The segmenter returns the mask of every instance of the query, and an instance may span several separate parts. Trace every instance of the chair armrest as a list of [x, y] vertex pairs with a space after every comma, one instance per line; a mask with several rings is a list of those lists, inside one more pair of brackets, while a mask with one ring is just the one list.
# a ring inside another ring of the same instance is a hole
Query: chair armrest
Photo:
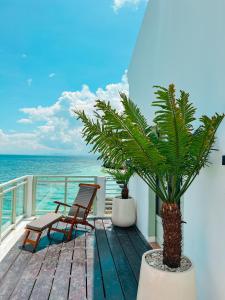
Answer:
[[71, 205], [58, 201], [54, 201], [55, 204], [61, 205], [69, 207], [71, 207]]
[[88, 208], [86, 207], [85, 207], [79, 204], [75, 204], [72, 206], [77, 206], [78, 207], [86, 210]]
[[54, 201], [55, 204], [57, 204], [57, 206], [55, 210], [55, 213], [57, 213], [60, 207], [60, 205], [67, 206], [65, 207], [70, 207], [72, 206], [65, 203], [58, 201]]

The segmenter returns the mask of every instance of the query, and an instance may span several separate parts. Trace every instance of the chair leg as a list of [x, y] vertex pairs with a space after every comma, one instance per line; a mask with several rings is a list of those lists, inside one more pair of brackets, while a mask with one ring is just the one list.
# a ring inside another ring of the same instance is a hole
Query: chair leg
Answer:
[[72, 233], [73, 231], [74, 225], [71, 225], [70, 229], [67, 236], [67, 241], [70, 241], [72, 237]]
[[92, 230], [95, 229], [95, 226], [94, 226], [88, 222], [86, 220], [85, 225], [91, 227]]
[[30, 230], [26, 230], [24, 241], [23, 240], [22, 248], [24, 248], [27, 240], [29, 236], [30, 232]]
[[42, 232], [40, 232], [39, 234], [38, 232], [37, 238], [35, 242], [34, 249], [33, 250], [33, 254], [35, 252], [39, 242]]
[[50, 239], [51, 238], [50, 234], [52, 227], [51, 225], [48, 229], [47, 233], [47, 237]]

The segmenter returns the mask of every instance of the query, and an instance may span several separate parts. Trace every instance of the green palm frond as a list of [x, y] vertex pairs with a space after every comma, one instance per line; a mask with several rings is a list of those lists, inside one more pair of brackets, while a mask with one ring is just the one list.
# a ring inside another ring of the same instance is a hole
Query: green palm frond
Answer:
[[180, 97], [177, 101], [180, 111], [182, 118], [184, 121], [185, 126], [191, 130], [193, 130], [193, 127], [192, 122], [196, 120], [195, 116], [196, 109], [193, 105], [193, 104], [189, 102], [189, 93], [185, 93], [187, 92], [181, 90], [180, 93]]
[[[101, 100], [96, 101], [95, 110], [95, 118], [91, 119], [82, 111], [74, 111], [83, 124], [83, 136], [86, 142], [92, 146], [92, 151], [100, 154], [100, 158], [106, 163], [111, 164], [122, 165], [124, 161], [129, 161], [135, 171], [151, 188], [163, 201], [170, 202], [177, 202], [183, 194], [188, 188], [199, 172], [208, 162], [209, 153], [213, 150], [213, 146], [216, 132], [225, 115], [216, 114], [210, 118], [206, 116], [200, 118], [200, 126], [195, 130], [193, 124], [195, 120], [195, 107], [189, 101], [189, 94], [180, 90], [180, 96], [177, 100], [174, 86], [173, 84], [166, 88], [157, 86], [156, 97], [158, 98], [153, 102], [153, 106], [158, 107], [154, 120], [155, 125], [150, 126], [138, 107], [123, 93], [120, 94], [123, 107], [123, 112], [119, 112], [111, 106], [110, 102], [105, 102]], [[156, 177], [160, 184], [156, 184]]]
[[123, 153], [124, 153], [122, 149], [123, 147], [119, 133], [118, 135], [111, 134], [113, 133], [106, 129], [104, 125], [98, 119], [94, 121], [87, 117], [84, 111], [74, 111], [78, 117], [83, 123], [84, 125], [82, 133], [86, 143], [92, 145], [91, 151], [95, 153], [99, 153], [100, 157], [99, 158], [104, 160], [107, 164], [114, 164], [116, 163], [121, 165], [124, 161], [123, 157]]
[[[110, 104], [103, 101], [98, 100], [96, 103], [96, 109], [101, 111], [102, 115], [101, 119], [105, 129], [120, 138], [124, 148], [126, 149], [126, 154], [129, 160], [132, 156], [132, 160], [144, 166], [149, 167], [150, 170], [156, 170], [159, 164], [159, 163], [163, 164], [165, 158], [162, 156], [149, 138], [144, 132], [144, 128], [140, 127], [140, 124], [138, 125], [130, 120], [129, 116], [124, 113], [120, 115], [116, 110], [111, 107]], [[130, 100], [130, 106], [134, 107], [132, 102]]]
[[115, 180], [119, 182], [127, 185], [131, 177], [134, 173], [134, 170], [131, 168], [126, 168], [122, 169], [107, 169], [106, 172], [111, 175], [115, 178]]
[[190, 141], [191, 134], [190, 129], [190, 120], [193, 120], [193, 116], [194, 112], [191, 105], [188, 105], [188, 99], [187, 94], [182, 92], [180, 100], [176, 100], [175, 93], [175, 89], [174, 85], [170, 85], [168, 89], [163, 88], [159, 87], [159, 90], [155, 93], [157, 96], [157, 100], [153, 102], [153, 106], [156, 106], [160, 108], [160, 110], [156, 111], [156, 116], [154, 121], [157, 125], [158, 130], [161, 138], [160, 146], [163, 153], [167, 158], [168, 165], [172, 167], [171, 172], [174, 168], [174, 173], [177, 173], [179, 168], [182, 164], [186, 155]]
[[148, 125], [146, 118], [141, 114], [140, 109], [125, 95], [127, 94], [121, 93], [120, 94], [121, 100], [124, 110], [124, 114], [130, 121], [131, 122], [139, 127], [140, 130], [143, 131], [144, 134], [148, 135], [152, 131], [152, 127]]

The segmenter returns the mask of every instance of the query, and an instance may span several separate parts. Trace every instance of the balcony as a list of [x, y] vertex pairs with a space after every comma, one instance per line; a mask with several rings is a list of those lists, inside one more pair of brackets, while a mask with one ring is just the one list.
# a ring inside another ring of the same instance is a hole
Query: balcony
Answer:
[[[105, 299], [136, 299], [137, 288], [142, 254], [150, 248], [136, 227], [124, 229], [113, 227], [110, 218], [111, 198], [121, 191], [112, 178], [106, 177], [84, 176], [44, 176], [25, 176], [0, 185], [1, 223], [1, 231], [2, 247], [1, 251], [5, 252], [5, 243], [13, 235], [14, 244], [10, 250], [4, 257], [0, 264], [0, 299], [58, 299], [94, 299], [98, 300]], [[73, 233], [73, 239], [69, 242], [65, 242], [63, 235], [55, 232], [49, 240], [44, 231], [36, 253], [32, 253], [21, 248], [21, 244], [24, 224], [36, 216], [55, 209], [53, 201], [57, 199], [68, 203], [72, 202], [80, 181], [84, 182], [99, 183], [102, 188], [98, 192], [90, 220], [94, 224], [96, 229], [92, 231], [81, 226]]]

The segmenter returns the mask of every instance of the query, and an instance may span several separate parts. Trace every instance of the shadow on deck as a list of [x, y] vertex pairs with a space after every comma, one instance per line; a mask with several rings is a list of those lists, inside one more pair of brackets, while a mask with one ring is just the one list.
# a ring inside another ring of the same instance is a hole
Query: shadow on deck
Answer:
[[18, 241], [0, 264], [0, 300], [12, 299], [25, 300], [29, 299], [48, 300], [60, 300], [69, 299], [78, 300], [91, 299], [95, 300], [108, 299], [116, 299], [114, 300], [126, 299], [131, 300], [136, 298], [137, 289], [141, 259], [143, 252], [147, 251], [150, 247], [135, 227], [124, 229], [112, 226], [110, 219], [94, 219], [96, 230], [91, 232], [79, 230], [70, 242], [62, 242], [62, 235], [54, 233], [54, 240], [49, 241], [44, 233], [40, 242], [39, 247], [36, 253], [32, 253], [21, 249], [21, 241]]

